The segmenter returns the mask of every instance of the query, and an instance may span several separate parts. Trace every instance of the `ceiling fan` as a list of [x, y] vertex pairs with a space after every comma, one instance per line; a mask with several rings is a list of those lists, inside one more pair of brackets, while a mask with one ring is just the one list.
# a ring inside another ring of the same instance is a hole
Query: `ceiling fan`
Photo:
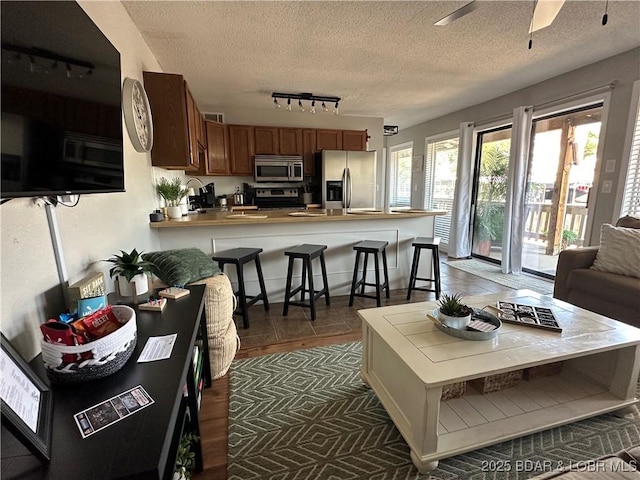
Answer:
[[[535, 5], [529, 30], [529, 33], [539, 30], [548, 26], [553, 22], [566, 0], [535, 0]], [[439, 26], [447, 25], [467, 14], [473, 11], [481, 6], [481, 1], [473, 0], [435, 23], [434, 25]]]

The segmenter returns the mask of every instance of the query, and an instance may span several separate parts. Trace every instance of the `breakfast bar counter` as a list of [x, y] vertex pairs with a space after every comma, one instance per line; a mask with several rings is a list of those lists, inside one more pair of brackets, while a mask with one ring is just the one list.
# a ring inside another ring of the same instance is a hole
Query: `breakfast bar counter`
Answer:
[[[287, 259], [284, 250], [303, 243], [327, 245], [325, 255], [330, 295], [349, 295], [355, 260], [354, 245], [363, 240], [388, 241], [387, 254], [390, 289], [406, 289], [410, 272], [413, 238], [433, 236], [436, 215], [445, 215], [446, 211], [406, 210], [374, 210], [310, 209], [306, 210], [284, 210], [212, 211], [184, 216], [179, 219], [153, 222], [148, 225], [157, 232], [162, 250], [195, 247], [210, 255], [225, 250], [238, 247], [263, 248], [260, 256], [269, 302], [283, 302], [286, 281]], [[248, 266], [245, 270], [244, 281], [248, 295], [260, 290], [254, 267]], [[426, 253], [421, 257], [419, 277], [429, 277], [428, 270], [431, 266], [429, 257]], [[236, 281], [235, 270], [231, 268], [226, 271], [232, 282]], [[314, 276], [321, 285], [320, 267], [314, 267]], [[369, 265], [368, 282], [374, 279], [373, 265]], [[301, 273], [300, 269], [294, 273], [294, 282], [299, 282]]]
[[197, 213], [189, 214], [178, 219], [171, 219], [159, 222], [150, 222], [150, 228], [173, 228], [226, 225], [249, 224], [296, 223], [345, 221], [375, 219], [397, 219], [409, 217], [418, 217], [444, 215], [448, 212], [414, 209], [400, 209], [387, 211], [371, 209], [318, 209], [298, 210], [280, 209], [264, 211], [260, 210], [233, 211], [221, 211], [211, 210], [205, 213]]

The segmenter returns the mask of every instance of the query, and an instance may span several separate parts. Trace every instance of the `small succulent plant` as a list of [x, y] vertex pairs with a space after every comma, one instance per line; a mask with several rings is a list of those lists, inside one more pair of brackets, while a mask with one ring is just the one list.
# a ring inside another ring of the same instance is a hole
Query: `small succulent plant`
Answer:
[[473, 313], [473, 309], [462, 302], [462, 298], [460, 294], [442, 294], [442, 295], [438, 302], [439, 306], [439, 310], [442, 314], [454, 317], [464, 317]]

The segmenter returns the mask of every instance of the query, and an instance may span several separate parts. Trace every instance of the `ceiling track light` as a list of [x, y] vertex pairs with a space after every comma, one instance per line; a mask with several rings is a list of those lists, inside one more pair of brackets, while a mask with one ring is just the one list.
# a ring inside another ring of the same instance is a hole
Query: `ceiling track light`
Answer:
[[274, 98], [273, 103], [274, 101], [274, 106], [276, 109], [280, 109], [281, 107], [281, 106], [278, 102], [277, 98]]
[[[9, 58], [8, 63], [19, 63], [23, 55], [28, 59], [30, 71], [33, 73], [39, 72], [50, 73], [51, 70], [56, 70], [59, 62], [66, 65], [66, 78], [72, 78], [72, 68], [76, 67], [76, 71], [87, 72], [76, 76], [79, 78], [92, 75], [96, 65], [86, 61], [64, 56], [51, 51], [39, 48], [30, 48], [6, 43], [2, 43], [1, 48], [6, 51], [13, 52], [13, 56]], [[46, 64], [38, 59], [43, 59], [47, 61]]]
[[278, 108], [278, 99], [287, 100], [286, 110], [291, 112], [291, 100], [297, 100], [300, 113], [301, 112], [305, 112], [303, 101], [309, 101], [310, 103], [309, 114], [316, 114], [316, 102], [320, 102], [323, 111], [328, 113], [329, 109], [326, 105], [327, 103], [334, 104], [333, 113], [338, 115], [338, 108], [341, 97], [316, 95], [309, 93], [291, 93], [273, 92], [271, 96], [272, 96], [274, 104]]

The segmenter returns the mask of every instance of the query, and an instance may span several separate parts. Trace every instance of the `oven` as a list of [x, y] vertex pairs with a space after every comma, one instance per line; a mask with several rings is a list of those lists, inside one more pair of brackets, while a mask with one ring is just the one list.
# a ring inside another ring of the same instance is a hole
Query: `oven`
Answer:
[[259, 210], [280, 209], [303, 209], [307, 207], [300, 202], [299, 193], [298, 188], [256, 188], [255, 191], [254, 203], [258, 206]]
[[254, 158], [254, 180], [257, 182], [300, 182], [304, 180], [303, 165], [303, 161], [301, 156], [256, 155]]

